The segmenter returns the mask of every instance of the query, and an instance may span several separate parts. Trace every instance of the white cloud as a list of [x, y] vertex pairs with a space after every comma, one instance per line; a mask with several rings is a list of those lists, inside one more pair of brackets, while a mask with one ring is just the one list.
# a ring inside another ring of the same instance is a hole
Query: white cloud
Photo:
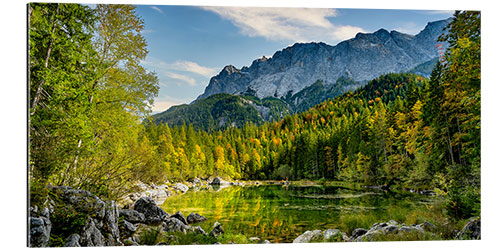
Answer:
[[167, 72], [171, 72], [172, 70], [177, 71], [189, 72], [197, 74], [207, 78], [211, 77], [217, 73], [218, 68], [213, 68], [202, 66], [195, 62], [189, 61], [176, 61], [172, 63], [168, 63], [164, 61], [150, 57], [146, 61], [142, 61], [142, 64], [155, 69], [162, 72], [158, 72], [156, 73]]
[[[196, 86], [197, 84], [195, 79], [191, 77], [181, 74], [179, 74], [171, 72], [166, 72], [165, 75], [170, 78], [172, 79], [179, 80], [185, 83], [186, 83], [191, 86]], [[177, 85], [182, 85], [178, 82], [176, 82]]]
[[164, 12], [159, 8], [155, 6], [151, 6], [151, 10], [152, 9], [162, 14], [164, 14]]
[[173, 69], [177, 70], [190, 72], [198, 74], [203, 76], [209, 78], [216, 74], [217, 72], [217, 68], [213, 68], [205, 67], [200, 65], [195, 62], [189, 61], [177, 61], [170, 65]]
[[403, 23], [399, 23], [399, 26], [393, 29], [395, 30], [402, 33], [414, 35], [420, 32], [424, 27], [418, 25], [414, 22], [407, 22]]
[[153, 113], [157, 113], [162, 112], [173, 106], [179, 105], [181, 104], [185, 104], [189, 103], [189, 100], [181, 99], [172, 97], [167, 95], [164, 95], [159, 97], [154, 101], [154, 105], [152, 107], [152, 111]]
[[425, 12], [428, 14], [433, 15], [439, 15], [446, 14], [453, 15], [455, 11], [453, 10], [430, 10]]
[[213, 12], [230, 21], [237, 27], [243, 35], [254, 37], [260, 36], [272, 40], [285, 40], [294, 42], [325, 41], [329, 42], [333, 41], [337, 42], [343, 40], [354, 37], [357, 32], [365, 32], [362, 28], [353, 26], [346, 26], [336, 25], [330, 22], [327, 17], [336, 17], [338, 12], [334, 9], [304, 8], [260, 8], [238, 7], [201, 7], [204, 9]]

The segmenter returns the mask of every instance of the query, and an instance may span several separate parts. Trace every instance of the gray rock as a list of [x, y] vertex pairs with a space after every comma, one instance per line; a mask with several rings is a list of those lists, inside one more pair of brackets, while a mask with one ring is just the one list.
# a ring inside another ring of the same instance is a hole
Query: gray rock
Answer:
[[466, 224], [461, 231], [457, 235], [459, 239], [465, 239], [480, 240], [481, 238], [481, 219], [479, 218], [471, 218]]
[[30, 247], [47, 247], [49, 241], [52, 225], [49, 219], [45, 217], [30, 217], [29, 219], [30, 223], [29, 234], [29, 241]]
[[347, 241], [348, 239], [347, 235], [339, 230], [337, 229], [328, 229], [324, 231], [323, 232], [323, 240], [326, 241], [338, 240], [341, 241]]
[[218, 177], [215, 177], [210, 184], [213, 185], [230, 185], [230, 183], [226, 181], [225, 182], [222, 178]]
[[135, 210], [143, 214], [144, 214], [146, 224], [153, 225], [160, 225], [162, 222], [168, 215], [164, 210], [157, 206], [155, 202], [152, 198], [148, 197], [141, 197], [134, 205], [134, 210]]
[[218, 221], [216, 222], [215, 222], [210, 233], [210, 235], [215, 236], [213, 237], [218, 237], [219, 235], [224, 234], [224, 231], [220, 223]]
[[170, 216], [170, 218], [175, 218], [179, 220], [184, 224], [187, 225], [188, 223], [188, 222], [184, 216], [183, 215], [181, 211], [177, 211], [176, 213]]
[[265, 240], [261, 243], [264, 244], [269, 244], [272, 243], [268, 240]]
[[187, 228], [185, 224], [178, 219], [176, 218], [169, 218], [165, 220], [164, 225], [164, 231], [169, 232], [182, 232], [186, 233], [187, 232]]
[[187, 217], [187, 223], [191, 224], [201, 222], [206, 220], [208, 219], [204, 217], [197, 213], [190, 213]]
[[108, 239], [106, 243], [107, 246], [112, 246], [119, 245], [120, 240], [119, 242], [120, 235], [118, 223], [119, 212], [117, 207], [114, 201], [110, 201], [106, 203], [105, 210], [105, 215], [103, 219], [104, 226], [103, 231], [108, 235]]
[[357, 228], [356, 230], [355, 228], [351, 234], [351, 238], [356, 238], [361, 236], [367, 233], [369, 231], [363, 228]]
[[396, 225], [389, 225], [383, 228], [384, 233], [397, 233], [399, 229]]
[[123, 216], [124, 219], [132, 223], [145, 223], [145, 217], [142, 213], [135, 210], [127, 209], [122, 209], [120, 210], [119, 211], [119, 216]]
[[437, 228], [438, 227], [433, 224], [427, 221], [425, 221], [417, 226], [421, 227], [423, 230], [427, 231], [431, 231], [437, 229]]
[[262, 240], [258, 237], [250, 237], [249, 240], [251, 243], [256, 243], [261, 241]]
[[194, 226], [196, 227], [192, 227], [192, 231], [197, 234], [201, 234], [206, 235], [208, 234], [199, 226]]
[[126, 220], [124, 220], [123, 223], [124, 229], [126, 230], [126, 234], [129, 235], [133, 234], [137, 229], [137, 227], [133, 224], [129, 222]]
[[174, 189], [178, 190], [184, 193], [188, 191], [189, 189], [189, 187], [181, 183], [176, 183], [174, 187]]
[[81, 246], [92, 246], [90, 247], [99, 246], [103, 246], [105, 245], [104, 241], [105, 241], [104, 237], [100, 231], [97, 227], [95, 221], [94, 223], [94, 219], [89, 219], [84, 227], [82, 234], [81, 232], [81, 237], [80, 242]]
[[295, 239], [294, 238], [293, 243], [308, 243], [312, 241], [318, 241], [323, 239], [323, 235], [321, 230], [316, 230], [312, 231], [307, 231], [300, 235]]
[[80, 235], [76, 234], [71, 234], [65, 241], [64, 247], [81, 247], [81, 245], [79, 243], [80, 237], [81, 239]]

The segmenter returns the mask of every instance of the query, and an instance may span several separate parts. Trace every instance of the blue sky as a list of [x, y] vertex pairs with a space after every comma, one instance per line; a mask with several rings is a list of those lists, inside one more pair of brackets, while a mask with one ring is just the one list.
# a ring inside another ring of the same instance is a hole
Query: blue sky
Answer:
[[191, 102], [204, 91], [211, 77], [215, 75], [226, 65], [232, 64], [238, 68], [250, 65], [253, 60], [265, 56], [270, 57], [277, 51], [298, 42], [321, 41], [331, 45], [353, 37], [359, 32], [373, 32], [381, 28], [398, 31], [414, 35], [424, 28], [428, 22], [444, 19], [452, 16], [453, 11], [411, 10], [336, 9], [314, 8], [266, 8], [179, 6], [157, 5], [137, 5], [136, 13], [145, 20], [144, 36], [148, 43], [149, 55], [142, 64], [149, 70], [154, 71], [159, 75], [160, 90], [153, 109], [154, 113], [163, 111], [174, 105]]

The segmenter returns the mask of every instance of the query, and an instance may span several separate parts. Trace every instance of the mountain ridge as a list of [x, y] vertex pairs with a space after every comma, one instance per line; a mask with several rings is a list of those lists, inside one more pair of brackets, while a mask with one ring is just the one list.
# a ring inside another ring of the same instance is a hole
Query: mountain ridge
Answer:
[[382, 28], [372, 33], [358, 33], [354, 38], [343, 41], [334, 46], [321, 42], [297, 43], [276, 52], [271, 58], [264, 57], [256, 59], [248, 66], [244, 66], [240, 69], [230, 65], [225, 66], [220, 73], [210, 79], [209, 83], [204, 92], [196, 99], [201, 99], [216, 93], [240, 94], [250, 88], [256, 91], [256, 97], [263, 98], [272, 96], [279, 98], [286, 96], [290, 91], [294, 94], [320, 80], [327, 84], [334, 84], [338, 78], [343, 77], [351, 78], [357, 82], [364, 82], [386, 73], [397, 73], [407, 71], [416, 66], [437, 57], [438, 53], [435, 47], [437, 40], [443, 29], [451, 20], [450, 18], [427, 23], [426, 27], [416, 35], [405, 34], [394, 30], [390, 32]]

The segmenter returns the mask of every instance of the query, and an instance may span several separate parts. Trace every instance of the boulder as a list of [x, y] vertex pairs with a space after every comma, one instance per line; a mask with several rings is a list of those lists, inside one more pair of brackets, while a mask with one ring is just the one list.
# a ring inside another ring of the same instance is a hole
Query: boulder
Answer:
[[78, 234], [74, 233], [76, 234], [71, 234], [65, 241], [64, 247], [81, 247], [81, 245], [79, 243], [81, 237]]
[[124, 228], [126, 232], [122, 232], [127, 235], [132, 235], [137, 229], [137, 227], [133, 224], [127, 221], [128, 220], [123, 220], [123, 228]]
[[[80, 238], [78, 242], [80, 246], [117, 246], [122, 245], [120, 238], [120, 233], [118, 225], [118, 221], [119, 213], [117, 205], [114, 201], [104, 201], [87, 191], [75, 189], [63, 186], [51, 187], [51, 195], [55, 197], [54, 201], [49, 201], [52, 205], [47, 209], [42, 209], [41, 213], [45, 214], [50, 213], [53, 221], [64, 221], [67, 219], [61, 219], [69, 214], [83, 220], [80, 228], [74, 228], [75, 231], [66, 233], [78, 234]], [[69, 244], [77, 245], [70, 242], [76, 240], [76, 235], [71, 238], [67, 238]], [[54, 227], [63, 228], [70, 225], [53, 225]]]
[[262, 240], [258, 237], [250, 237], [249, 240], [251, 243], [257, 243], [261, 241]]
[[192, 228], [192, 231], [197, 234], [200, 234], [207, 235], [205, 231], [199, 226], [196, 226]]
[[48, 245], [49, 240], [52, 226], [50, 220], [46, 217], [41, 216], [39, 217], [30, 217], [29, 219], [30, 223], [29, 234], [29, 246], [32, 247], [47, 247]]
[[80, 240], [81, 246], [92, 246], [90, 247], [99, 246], [105, 246], [105, 239], [104, 237], [98, 228], [94, 220], [95, 219], [90, 218], [85, 225], [82, 233], [81, 234], [81, 238]]
[[187, 217], [187, 223], [190, 224], [201, 222], [206, 220], [208, 219], [204, 217], [197, 213], [190, 213]]
[[210, 184], [213, 185], [229, 185], [230, 183], [226, 181], [225, 182], [222, 178], [218, 177], [215, 177], [211, 182]]
[[184, 216], [183, 215], [181, 211], [177, 211], [176, 213], [169, 217], [171, 218], [175, 218], [179, 220], [184, 224], [187, 225], [188, 223], [188, 222]]
[[184, 193], [188, 191], [189, 189], [189, 187], [181, 183], [176, 183], [174, 187], [175, 190], [178, 190]]
[[142, 213], [135, 210], [129, 209], [123, 209], [119, 210], [119, 216], [121, 216], [126, 220], [129, 222], [134, 223], [145, 223], [145, 217]]
[[295, 239], [294, 238], [293, 243], [308, 243], [312, 241], [319, 241], [323, 239], [323, 235], [321, 230], [316, 230], [312, 231], [307, 231], [300, 235]]
[[178, 219], [173, 217], [166, 219], [164, 223], [163, 222], [164, 231], [167, 232], [182, 232], [186, 233], [188, 229], [187, 230], [186, 224], [185, 224]]
[[481, 219], [479, 218], [471, 218], [466, 224], [461, 231], [457, 234], [458, 239], [463, 239], [480, 240], [481, 238]]
[[363, 228], [357, 228], [356, 230], [355, 228], [351, 234], [351, 238], [356, 238], [361, 236], [367, 233], [369, 231]]
[[155, 202], [152, 198], [148, 197], [143, 197], [136, 201], [134, 205], [134, 210], [135, 210], [143, 214], [144, 214], [146, 224], [151, 225], [160, 225], [165, 218], [169, 216], [168, 215], [164, 210], [157, 206]]
[[224, 231], [220, 223], [218, 221], [216, 222], [215, 222], [211, 231], [210, 234], [211, 235], [215, 237], [217, 237], [222, 234], [224, 234]]
[[348, 240], [348, 238], [346, 234], [337, 229], [328, 229], [324, 231], [323, 232], [323, 240], [326, 241], [344, 241]]

